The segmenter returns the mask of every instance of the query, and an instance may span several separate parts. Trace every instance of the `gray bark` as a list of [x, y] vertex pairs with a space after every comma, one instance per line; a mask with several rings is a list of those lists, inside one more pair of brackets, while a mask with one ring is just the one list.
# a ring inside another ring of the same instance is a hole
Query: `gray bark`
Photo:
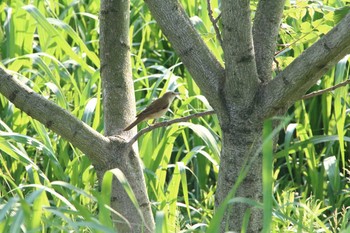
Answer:
[[[152, 14], [182, 60], [216, 112], [219, 118], [223, 135], [220, 167], [218, 185], [216, 195], [216, 204], [220, 205], [237, 180], [238, 175], [246, 158], [258, 153], [261, 143], [263, 121], [271, 116], [284, 113], [293, 102], [302, 97], [305, 92], [324, 74], [329, 67], [341, 59], [345, 54], [350, 52], [350, 27], [350, 14], [345, 18], [338, 26], [307, 50], [279, 75], [271, 81], [272, 73], [271, 69], [279, 26], [285, 1], [271, 1], [263, 0], [259, 1], [253, 28], [250, 21], [249, 0], [235, 0], [222, 1], [223, 47], [225, 62], [224, 77], [222, 69], [207, 65], [203, 68], [200, 64], [207, 64], [213, 61], [213, 55], [206, 49], [205, 45], [185, 14], [178, 1], [162, 0], [146, 0]], [[260, 159], [253, 163], [249, 173], [238, 189], [236, 196], [247, 197], [262, 202], [262, 166]], [[222, 222], [221, 229], [223, 233], [226, 229], [236, 231], [240, 230], [244, 214], [248, 207], [243, 204], [235, 204], [232, 211], [226, 214]], [[248, 232], [260, 232], [262, 225], [262, 213], [254, 208], [251, 215]], [[206, 56], [202, 56], [199, 61], [196, 57], [201, 51], [205, 51]], [[192, 46], [188, 49], [189, 44], [199, 46]]]
[[276, 40], [282, 16], [285, 0], [272, 1], [268, 0], [260, 0], [258, 4], [259, 5], [255, 14], [253, 30], [254, 43], [255, 57], [259, 79], [263, 82], [267, 82], [272, 78], [271, 73], [273, 60], [276, 48]]
[[[117, 179], [113, 179], [111, 206], [128, 221], [126, 222], [117, 216], [113, 215], [118, 232], [154, 232], [154, 222], [147, 194], [145, 182], [136, 144], [132, 147], [128, 142], [133, 132], [122, 133], [122, 129], [130, 122], [130, 116], [135, 115], [135, 104], [130, 63], [129, 26], [129, 1], [107, 1], [101, 1], [101, 75], [103, 79], [103, 91], [105, 132], [107, 136], [103, 136], [59, 106], [39, 95], [0, 68], [0, 92], [19, 108], [30, 116], [44, 124], [48, 128], [65, 138], [88, 156], [95, 168], [99, 181], [109, 169], [118, 168], [122, 171], [131, 186], [138, 203], [138, 207], [134, 206], [124, 189]], [[112, 136], [119, 133], [117, 137]]]
[[196, 80], [197, 85], [201, 88], [202, 93], [204, 93], [210, 101], [213, 107], [214, 106], [225, 109], [222, 103], [220, 94], [224, 83], [225, 70], [214, 55], [210, 51], [196, 31], [181, 5], [178, 1], [168, 0], [145, 0], [154, 17], [162, 29], [163, 32], [172, 44], [175, 50], [179, 55], [192, 75], [197, 77], [201, 76], [201, 79]]
[[247, 108], [252, 102], [254, 98], [254, 94], [258, 86], [259, 82], [257, 73], [255, 60], [250, 15], [250, 1], [248, 0], [239, 1], [233, 0], [222, 1], [223, 46], [226, 72], [225, 87], [225, 98], [230, 103], [229, 105], [235, 105], [235, 108], [230, 107], [229, 115], [237, 114], [236, 112], [243, 108]]
[[64, 109], [40, 95], [36, 93], [31, 89], [10, 75], [0, 68], [0, 93], [6, 97], [10, 101], [18, 108], [25, 112], [30, 116], [43, 124], [48, 128], [58, 133], [86, 154], [89, 154], [90, 161], [94, 164], [99, 163], [108, 164], [108, 159], [104, 160], [100, 155], [104, 153], [109, 141], [109, 139], [101, 135], [93, 129], [81, 121], [76, 118]]
[[[223, 46], [226, 68], [223, 68], [207, 47], [192, 25], [178, 2], [169, 0], [145, 0], [153, 15], [210, 103], [218, 115], [223, 133], [221, 160], [216, 198], [218, 206], [236, 181], [236, 177], [241, 168], [242, 160], [255, 154], [261, 143], [262, 125], [264, 119], [283, 112], [296, 100], [300, 98], [328, 69], [350, 51], [350, 13], [337, 26], [297, 58], [282, 72], [272, 80], [269, 67], [272, 57], [273, 46], [280, 16], [272, 19], [267, 16], [270, 12], [281, 13], [282, 5], [261, 1], [258, 6], [256, 20], [253, 31], [250, 23], [248, 1], [224, 1], [222, 10], [223, 32]], [[129, 123], [128, 116], [134, 115], [132, 86], [129, 60], [118, 61], [119, 68], [115, 68], [116, 64], [110, 61], [120, 54], [125, 57], [129, 57], [129, 42], [125, 34], [115, 34], [113, 38], [107, 38], [112, 26], [116, 26], [115, 30], [126, 30], [128, 7], [125, 2], [116, 1], [104, 3], [109, 8], [101, 8], [101, 22], [106, 21], [113, 24], [101, 29], [101, 42], [106, 44], [114, 42], [117, 46], [112, 50], [104, 49], [101, 43], [101, 53], [108, 53], [102, 58], [101, 73], [104, 79], [104, 107], [108, 108], [118, 104], [118, 107], [106, 112], [106, 135], [120, 134], [115, 137], [104, 137], [63, 110], [24, 86], [0, 69], [0, 92], [18, 107], [56, 132], [61, 135], [88, 155], [96, 169], [100, 178], [107, 169], [120, 167], [131, 184], [142, 211], [144, 221], [135, 211], [119, 184], [113, 186], [112, 205], [131, 222], [133, 229], [129, 229], [128, 224], [118, 224], [120, 232], [140, 231], [153, 232], [154, 226], [137, 151], [128, 144], [133, 132], [124, 134], [120, 131]], [[239, 188], [236, 196], [251, 197], [261, 202], [261, 161], [256, 160], [250, 172]], [[222, 230], [226, 227], [230, 230], [239, 231], [247, 206], [235, 203], [233, 211], [227, 214], [233, 221], [222, 220]], [[259, 232], [262, 224], [261, 212], [253, 210], [249, 232]], [[271, 32], [271, 36], [265, 36], [262, 22], [270, 22], [266, 29]], [[109, 19], [118, 16], [120, 21]], [[264, 40], [264, 45], [255, 40]], [[118, 6], [125, 10], [118, 12]], [[119, 16], [127, 18], [123, 20]]]
[[257, 99], [257, 104], [262, 112], [259, 113], [265, 118], [273, 115], [280, 109], [290, 105], [302, 97], [307, 90], [326, 72], [335, 64], [347, 54], [350, 53], [350, 26], [350, 14], [347, 14], [343, 20], [335, 27], [305, 51], [298, 57], [283, 71], [266, 85], [262, 86]]
[[109, 136], [119, 133], [122, 127], [127, 125], [135, 114], [135, 101], [133, 83], [131, 70], [130, 55], [129, 23], [130, 19], [129, 11], [130, 6], [129, 1], [109, 0], [101, 0], [100, 19], [100, 48], [101, 74], [103, 89], [103, 97], [105, 130], [105, 134]]
[[52, 130], [60, 135], [79, 149], [88, 156], [95, 168], [99, 180], [101, 180], [105, 172], [113, 168], [120, 168], [130, 183], [137, 200], [142, 216], [140, 216], [121, 185], [115, 179], [112, 189], [112, 195], [111, 206], [124, 216], [129, 221], [126, 223], [115, 215], [114, 217], [117, 221], [116, 228], [121, 232], [153, 232], [154, 224], [143, 177], [142, 169], [140, 165], [138, 156], [130, 147], [127, 140], [117, 137], [105, 137], [54, 103], [41, 96], [7, 73], [0, 68], [0, 93], [10, 100], [17, 107]]
[[[236, 182], [240, 173], [245, 168], [246, 160], [249, 161], [255, 153], [259, 153], [259, 149], [261, 145], [262, 122], [252, 119], [248, 116], [244, 117], [236, 117], [228, 121], [221, 122], [222, 132], [222, 143], [223, 145], [220, 160], [220, 167], [217, 190], [215, 198], [216, 206], [219, 206], [224, 200]], [[245, 197], [260, 201], [262, 200], [262, 173], [261, 160], [250, 162], [251, 166], [249, 171], [243, 181], [240, 185], [234, 197]], [[243, 204], [237, 204], [230, 207], [229, 206], [221, 223], [221, 232], [225, 232], [225, 229], [238, 231], [241, 227], [243, 216], [250, 206]], [[263, 218], [263, 214], [261, 210], [256, 208], [252, 210], [250, 219], [248, 232], [261, 232], [262, 228], [261, 222]]]
[[[127, 219], [130, 223], [133, 229], [129, 229], [129, 225], [119, 219], [116, 223], [118, 232], [153, 232], [154, 226], [154, 222], [147, 193], [143, 171], [138, 153], [137, 143], [133, 146], [129, 146], [126, 140], [120, 139], [119, 136], [130, 138], [136, 129], [126, 132], [121, 129], [130, 123], [131, 116], [135, 116], [135, 101], [130, 59], [130, 37], [129, 39], [130, 3], [128, 0], [123, 1], [117, 0], [101, 0], [100, 23], [100, 43], [101, 75], [103, 87], [103, 96], [105, 132], [106, 136], [119, 135], [118, 137], [110, 137], [111, 140], [108, 149], [111, 155], [109, 168], [119, 168], [127, 178], [137, 199], [143, 216], [139, 215], [137, 210], [124, 190], [121, 184], [115, 179], [113, 183], [113, 189], [111, 201], [111, 206]], [[118, 220], [118, 216], [114, 217]]]

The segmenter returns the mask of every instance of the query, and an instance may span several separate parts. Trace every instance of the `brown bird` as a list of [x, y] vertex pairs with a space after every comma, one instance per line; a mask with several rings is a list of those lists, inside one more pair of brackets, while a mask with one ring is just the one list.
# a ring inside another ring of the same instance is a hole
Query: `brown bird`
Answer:
[[174, 99], [178, 94], [179, 93], [171, 92], [167, 92], [160, 98], [159, 98], [151, 103], [148, 107], [136, 116], [137, 119], [127, 127], [123, 131], [127, 131], [131, 129], [136, 125], [141, 122], [146, 120], [158, 118], [165, 114], [168, 110], [171, 104]]

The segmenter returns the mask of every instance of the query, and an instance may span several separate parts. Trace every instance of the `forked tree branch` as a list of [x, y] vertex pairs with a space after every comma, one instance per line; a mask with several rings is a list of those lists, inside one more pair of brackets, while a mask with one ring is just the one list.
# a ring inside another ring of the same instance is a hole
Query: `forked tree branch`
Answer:
[[280, 73], [271, 81], [266, 85], [262, 86], [260, 92], [257, 96], [256, 103], [259, 108], [257, 114], [264, 118], [271, 116], [282, 109], [288, 107], [297, 100], [301, 98], [308, 89], [331, 67], [346, 55], [350, 53], [350, 14], [349, 12], [340, 23], [305, 51], [298, 57], [284, 70]]
[[[100, 10], [100, 47], [101, 73], [103, 92], [104, 122], [105, 135], [108, 135], [111, 142], [109, 146], [109, 166], [118, 167], [128, 181], [136, 199], [135, 201], [131, 199], [128, 193], [123, 187], [123, 181], [114, 179], [112, 187], [111, 200], [111, 207], [117, 210], [119, 214], [126, 218], [130, 225], [120, 221], [120, 217], [113, 214], [112, 216], [115, 228], [119, 232], [140, 232], [149, 233], [154, 232], [154, 221], [148, 196], [140, 159], [136, 147], [128, 147], [123, 137], [131, 135], [133, 131], [126, 133], [130, 135], [118, 135], [119, 127], [125, 127], [128, 123], [129, 118], [135, 114], [135, 102], [130, 55], [130, 40], [129, 36], [130, 18], [130, 0], [101, 0]], [[136, 200], [140, 207], [135, 206]], [[110, 136], [118, 134], [116, 138]], [[132, 228], [128, 228], [131, 224]]]
[[8, 99], [18, 108], [43, 124], [48, 128], [52, 130], [66, 139], [83, 152], [88, 155], [93, 164], [104, 163], [102, 154], [104, 154], [104, 150], [109, 141], [109, 139], [105, 137], [78, 119], [67, 111], [51, 101], [38, 94], [15, 78], [0, 68], [0, 93]]
[[215, 31], [217, 40], [219, 41], [220, 45], [222, 45], [222, 39], [220, 31], [217, 25], [217, 22], [221, 15], [221, 14], [216, 18], [218, 19], [214, 19], [213, 14], [213, 12], [211, 6], [211, 0], [207, 0], [207, 6], [208, 14], [209, 18], [212, 23], [213, 27]]
[[171, 120], [158, 123], [155, 124], [141, 130], [132, 138], [131, 139], [128, 143], [131, 145], [137, 141], [139, 137], [146, 133], [151, 131], [157, 128], [169, 126], [169, 125], [181, 122], [186, 122], [194, 118], [197, 118], [208, 115], [215, 114], [215, 111], [213, 110], [209, 110], [211, 111], [208, 111], [197, 113], [187, 116]]
[[153, 16], [156, 20], [165, 35], [171, 43], [174, 49], [181, 59], [183, 63], [189, 71], [203, 93], [208, 99], [212, 106], [218, 106], [222, 104], [219, 98], [221, 85], [223, 82], [225, 76], [225, 72], [223, 67], [206, 45], [192, 24], [189, 18], [186, 14], [179, 1], [167, 0], [145, 0]]

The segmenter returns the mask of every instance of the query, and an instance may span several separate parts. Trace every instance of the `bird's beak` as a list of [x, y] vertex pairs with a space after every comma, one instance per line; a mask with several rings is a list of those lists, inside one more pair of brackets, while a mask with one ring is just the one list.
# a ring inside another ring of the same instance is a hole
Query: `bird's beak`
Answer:
[[175, 98], [179, 98], [177, 99], [182, 100], [181, 96], [180, 98], [180, 93], [176, 92], [174, 93], [176, 94]]

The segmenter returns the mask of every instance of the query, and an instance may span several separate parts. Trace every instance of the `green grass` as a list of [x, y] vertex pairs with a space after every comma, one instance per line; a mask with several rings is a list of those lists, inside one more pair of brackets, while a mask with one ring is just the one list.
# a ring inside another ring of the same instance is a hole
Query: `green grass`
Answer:
[[[264, 232], [347, 232], [349, 218], [349, 144], [350, 140], [348, 111], [349, 107], [348, 85], [333, 91], [311, 99], [298, 101], [281, 121], [277, 152], [272, 154], [270, 125], [266, 126], [265, 143], [262, 149], [264, 165], [263, 179], [264, 203], [258, 203], [234, 196], [238, 183], [225, 203], [214, 211], [214, 201], [221, 149], [221, 133], [217, 117], [212, 115], [164, 128], [159, 128], [142, 136], [138, 141], [140, 154], [145, 166], [144, 173], [158, 232], [211, 232], [218, 229], [222, 216], [222, 211], [237, 202], [247, 202], [255, 208], [264, 208]], [[102, 196], [98, 190], [95, 172], [86, 156], [63, 139], [17, 109], [1, 95], [0, 97], [0, 232], [20, 232], [25, 229], [32, 232], [44, 232], [49, 229], [53, 232], [112, 232], [113, 222], [107, 217], [110, 211], [108, 195]], [[2, 1], [0, 5], [0, 15], [1, 65], [36, 91], [66, 109], [103, 134], [103, 125], [98, 50], [98, 23], [99, 1], [60, 1], [33, 1], [32, 6], [25, 1]], [[178, 90], [182, 100], [175, 100], [166, 118], [176, 118], [211, 108], [188, 72], [184, 67], [157, 25], [143, 1], [133, 0], [131, 4], [130, 35], [132, 39], [132, 66], [138, 111], [167, 90]], [[336, 9], [344, 5], [343, 1], [323, 1], [324, 6], [299, 0], [297, 5], [287, 5], [279, 35], [277, 59], [281, 70], [305, 49], [335, 25], [341, 15]], [[207, 14], [205, 0], [182, 1], [183, 5], [202, 37], [218, 59], [222, 62], [222, 52]], [[327, 72], [310, 91], [327, 88], [347, 79], [349, 75], [349, 56], [337, 63], [335, 68]], [[109, 193], [111, 178], [115, 176], [122, 180], [123, 176], [114, 170], [105, 175], [102, 185], [103, 193]], [[212, 1], [215, 18], [220, 11], [216, 2]], [[139, 129], [147, 125], [140, 124]]]

